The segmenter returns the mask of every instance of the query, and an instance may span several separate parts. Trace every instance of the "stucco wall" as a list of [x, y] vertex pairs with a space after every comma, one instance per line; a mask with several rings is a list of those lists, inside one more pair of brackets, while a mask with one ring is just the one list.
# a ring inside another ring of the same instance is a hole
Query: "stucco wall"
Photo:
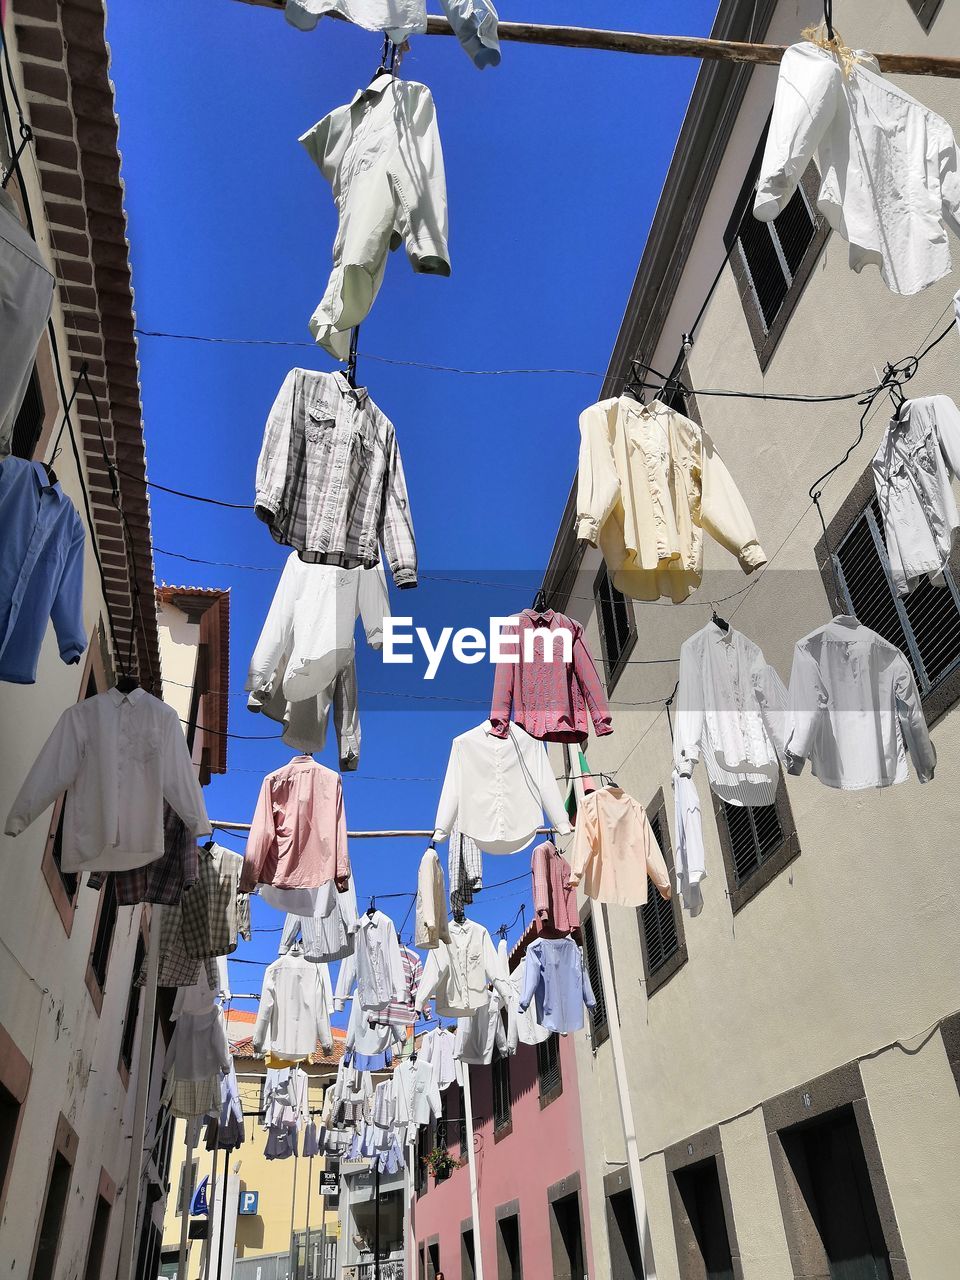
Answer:
[[[918, 1057], [888, 1043], [915, 1038], [960, 1005], [960, 970], [954, 961], [960, 870], [951, 853], [960, 810], [956, 780], [960, 757], [955, 710], [932, 730], [940, 761], [935, 782], [921, 791], [915, 779], [884, 792], [838, 793], [807, 775], [787, 783], [802, 854], [735, 917], [731, 910], [709, 790], [702, 770], [698, 770], [707, 860], [703, 913], [683, 921], [689, 960], [665, 986], [646, 999], [636, 916], [625, 908], [609, 910], [617, 982], [658, 1275], [663, 1280], [679, 1276], [660, 1154], [666, 1147], [720, 1123], [743, 1273], [748, 1280], [792, 1275], [759, 1103], [856, 1058], [882, 1051], [862, 1069], [864, 1083], [911, 1276], [940, 1280], [945, 1256], [956, 1256], [956, 1217], [947, 1207], [960, 1201], [960, 1099], [937, 1034]], [[699, 397], [700, 414], [748, 503], [772, 567], [748, 597], [729, 600], [718, 611], [756, 641], [786, 681], [796, 640], [828, 619], [829, 609], [812, 550], [822, 531], [806, 489], [855, 440], [860, 409], [855, 403], [806, 406]], [[829, 393], [870, 386], [884, 363], [915, 352], [951, 320], [955, 275], [914, 299], [891, 296], [874, 270], [849, 271], [846, 245], [835, 235], [828, 242], [765, 375], [761, 373], [731, 270], [725, 270], [688, 359], [692, 386]], [[658, 368], [669, 368], [723, 256], [722, 236], [772, 101], [776, 69], [756, 70], [659, 350], [646, 355]], [[677, 667], [630, 665], [613, 694], [616, 734], [588, 748], [591, 768], [620, 766], [619, 781], [644, 804], [663, 787], [674, 841], [669, 723], [661, 707], [628, 706], [670, 694]], [[584, 1041], [577, 1043], [597, 1266], [602, 1271], [606, 1246], [601, 1176], [624, 1153], [608, 1046], [594, 1056]], [[690, 607], [637, 604], [639, 637], [634, 660], [676, 656], [681, 642], [710, 619], [710, 601], [747, 585], [733, 560], [707, 539], [707, 579]], [[846, 41], [882, 50], [922, 50], [928, 43], [905, 0], [848, 1], [837, 18]], [[828, 521], [869, 461], [886, 425], [887, 404], [877, 404], [855, 457], [823, 492]], [[909, 388], [912, 396], [943, 392], [960, 399], [957, 339], [949, 338], [927, 359]], [[955, 82], [917, 77], [902, 83], [960, 129], [960, 90]], [[818, 6], [784, 2], [766, 39], [790, 43]], [[946, 4], [928, 39], [939, 52], [960, 52], [960, 10]], [[586, 595], [598, 562], [595, 552], [586, 559], [578, 593]], [[919, 1186], [937, 1187], [925, 1202]], [[590, 607], [572, 600], [572, 615]]]
[[[471, 1083], [477, 1135], [477, 1164], [484, 1277], [497, 1276], [497, 1207], [518, 1200], [523, 1276], [551, 1276], [551, 1233], [547, 1190], [566, 1178], [571, 1191], [579, 1178], [587, 1274], [601, 1278], [606, 1272], [593, 1266], [591, 1223], [587, 1212], [579, 1095], [582, 1087], [577, 1081], [574, 1042], [585, 1038], [585, 1031], [559, 1040], [563, 1093], [542, 1110], [539, 1101], [536, 1049], [522, 1045], [510, 1063], [512, 1106], [512, 1133], [496, 1142], [492, 1122], [492, 1078], [490, 1068], [471, 1068]], [[430, 1178], [427, 1193], [415, 1201], [415, 1237], [419, 1245], [439, 1235], [440, 1265], [447, 1280], [461, 1280], [461, 1228], [471, 1217], [468, 1168], [464, 1165], [438, 1186]]]

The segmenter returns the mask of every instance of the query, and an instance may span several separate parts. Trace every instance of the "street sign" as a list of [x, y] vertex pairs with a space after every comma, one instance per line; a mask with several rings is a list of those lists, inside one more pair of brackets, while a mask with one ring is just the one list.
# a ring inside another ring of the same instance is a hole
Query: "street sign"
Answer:
[[209, 1212], [207, 1197], [207, 1191], [209, 1180], [209, 1176], [204, 1176], [196, 1187], [191, 1201], [190, 1212], [191, 1216], [202, 1215], [207, 1215]]
[[200, 1219], [189, 1222], [188, 1237], [191, 1240], [204, 1240], [208, 1238], [208, 1230], [209, 1224], [206, 1219]]
[[258, 1199], [259, 1195], [258, 1191], [253, 1191], [245, 1190], [240, 1192], [238, 1211], [240, 1215], [256, 1215], [258, 1212]]
[[339, 1191], [340, 1166], [338, 1161], [330, 1161], [320, 1174], [320, 1194], [327, 1197], [332, 1197], [338, 1195]]

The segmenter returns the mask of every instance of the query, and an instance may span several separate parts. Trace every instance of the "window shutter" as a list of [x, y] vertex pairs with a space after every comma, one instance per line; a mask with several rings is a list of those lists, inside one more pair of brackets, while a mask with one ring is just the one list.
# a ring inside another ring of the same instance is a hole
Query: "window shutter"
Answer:
[[497, 1051], [493, 1062], [492, 1071], [493, 1097], [493, 1111], [494, 1133], [500, 1132], [511, 1123], [511, 1106], [509, 1060]]
[[[664, 900], [654, 885], [648, 881], [647, 903], [638, 908], [640, 926], [644, 936], [649, 976], [655, 973], [679, 950], [679, 938], [677, 930], [673, 902]], [[658, 844], [669, 862], [669, 856], [665, 844], [662, 829], [662, 810], [648, 818]]]
[[750, 183], [746, 207], [737, 232], [737, 240], [765, 329], [769, 331], [786, 298], [816, 232], [816, 223], [802, 187], [798, 187], [788, 204], [773, 222], [760, 222], [752, 215], [755, 180]]
[[879, 503], [875, 495], [839, 545], [837, 555], [844, 585], [854, 612], [863, 625], [875, 631], [900, 649], [911, 663], [921, 696], [925, 696], [960, 665], [960, 593], [950, 568], [944, 570], [944, 586], [936, 587], [926, 577], [906, 598], [896, 596], [887, 555]]
[[929, 30], [942, 4], [942, 0], [907, 0], [925, 31]]
[[11, 441], [11, 454], [24, 459], [32, 459], [42, 431], [45, 411], [36, 367], [34, 367], [28, 383], [25, 395], [15, 421]]
[[636, 620], [624, 595], [614, 586], [604, 564], [594, 583], [594, 596], [607, 684], [608, 688], [616, 678], [628, 654], [636, 634]]
[[555, 1032], [547, 1040], [537, 1044], [537, 1058], [539, 1085], [539, 1095], [541, 1099], [560, 1088], [562, 1084], [558, 1038]]
[[101, 904], [90, 962], [97, 983], [102, 992], [106, 981], [107, 971], [117, 920], [118, 910], [115, 877], [111, 873], [106, 879], [101, 890]]
[[597, 1002], [591, 1013], [594, 1047], [606, 1037], [608, 1025], [606, 1008], [597, 951], [596, 937], [591, 913], [583, 919], [582, 930], [584, 958], [591, 986]]
[[722, 813], [726, 824], [738, 886], [743, 884], [783, 843], [784, 834], [776, 804], [754, 807], [737, 806], [721, 800]]

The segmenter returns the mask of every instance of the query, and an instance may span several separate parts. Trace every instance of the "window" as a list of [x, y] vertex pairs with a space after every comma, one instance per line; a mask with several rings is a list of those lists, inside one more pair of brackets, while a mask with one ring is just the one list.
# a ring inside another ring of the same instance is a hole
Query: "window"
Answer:
[[31, 1066], [4, 1027], [0, 1023], [0, 1215], [2, 1211], [12, 1171], [23, 1118], [23, 1107], [29, 1087], [31, 1075]]
[[145, 947], [142, 934], [138, 939], [123, 1029], [120, 1058], [127, 1071], [131, 1070], [136, 1027], [139, 1014], [142, 988], [138, 986], [136, 981], [141, 969], [145, 956]]
[[30, 1274], [31, 1280], [53, 1280], [62, 1232], [64, 1214], [68, 1200], [77, 1145], [77, 1136], [62, 1114], [59, 1119], [43, 1205]]
[[427, 1247], [428, 1275], [428, 1280], [433, 1280], [440, 1271], [440, 1255], [438, 1242], [431, 1242]]
[[632, 1193], [630, 1187], [607, 1195], [607, 1224], [612, 1274], [627, 1280], [645, 1280]]
[[[434, 1149], [441, 1150], [449, 1150], [451, 1139], [451, 1131], [453, 1127], [450, 1120], [449, 1108], [450, 1090], [448, 1089], [441, 1093], [441, 1112], [435, 1123], [435, 1130]], [[433, 1178], [436, 1185], [450, 1177], [450, 1171], [440, 1170]]]
[[519, 1216], [517, 1212], [506, 1213], [497, 1219], [497, 1280], [522, 1280], [522, 1267]]
[[673, 1171], [675, 1193], [671, 1195], [678, 1256], [681, 1262], [681, 1280], [734, 1280], [732, 1257], [716, 1159], [711, 1157], [698, 1163]]
[[942, 5], [942, 0], [907, 0], [925, 32], [929, 30]]
[[[926, 578], [906, 597], [897, 597], [890, 572], [879, 505], [875, 492], [839, 542], [831, 536], [831, 545], [836, 546], [842, 585], [848, 599], [843, 608], [851, 608], [863, 625], [875, 631], [903, 651], [912, 666], [921, 696], [925, 700], [960, 670], [960, 599], [953, 561], [944, 571], [944, 587], [934, 587]], [[952, 688], [946, 699], [938, 699], [935, 709], [926, 708], [929, 721], [955, 700], [960, 688]], [[825, 580], [832, 594], [834, 587], [826, 565]]]
[[598, 958], [596, 937], [592, 912], [588, 912], [582, 920], [582, 929], [584, 960], [590, 982], [596, 1001], [595, 1007], [591, 1012], [591, 1020], [593, 1045], [594, 1050], [608, 1038], [609, 1031], [605, 999]]
[[612, 584], [606, 566], [603, 565], [594, 582], [594, 594], [608, 694], [612, 690], [629, 657], [637, 638], [636, 617], [632, 606], [621, 592]]
[[42, 432], [45, 413], [38, 371], [34, 366], [23, 401], [15, 420], [11, 442], [11, 453], [15, 456], [29, 460], [33, 457]]
[[100, 903], [88, 967], [88, 989], [94, 983], [95, 989], [91, 991], [99, 1012], [117, 920], [118, 908], [114, 876], [112, 874], [107, 877], [100, 892]]
[[799, 842], [786, 787], [781, 776], [774, 804], [761, 806], [737, 806], [713, 796], [713, 801], [732, 908], [734, 915], [800, 853]]
[[474, 1244], [474, 1237], [472, 1228], [463, 1228], [461, 1236], [461, 1280], [476, 1280], [476, 1268]]
[[537, 1045], [537, 1061], [540, 1103], [542, 1108], [562, 1093], [562, 1077], [559, 1050], [559, 1036], [554, 1032], [549, 1038]]
[[110, 1220], [112, 1204], [103, 1196], [98, 1194], [83, 1280], [101, 1280], [101, 1275]]
[[[647, 891], [647, 902], [637, 910], [648, 997], [668, 980], [686, 961], [686, 949], [683, 937], [678, 895], [675, 891], [670, 900], [663, 900], [659, 891], [648, 878]], [[647, 816], [673, 881], [674, 869], [663, 793], [660, 789], [647, 810]]]
[[423, 1196], [428, 1188], [428, 1175], [425, 1160], [430, 1151], [429, 1138], [432, 1125], [418, 1127], [416, 1143], [415, 1192], [417, 1198]]
[[496, 1050], [492, 1065], [493, 1115], [493, 1127], [495, 1136], [506, 1136], [512, 1130], [511, 1115], [511, 1100], [509, 1059]]
[[198, 1159], [192, 1159], [188, 1165], [186, 1160], [181, 1163], [177, 1192], [175, 1210], [177, 1216], [182, 1216], [183, 1199], [185, 1192], [185, 1176], [189, 1179], [189, 1189], [187, 1193], [191, 1200], [196, 1189], [198, 1168]]
[[761, 367], [766, 369], [828, 234], [828, 224], [815, 207], [821, 179], [814, 164], [809, 165], [793, 197], [773, 222], [760, 222], [753, 215], [753, 204], [766, 135], [765, 129], [725, 235], [731, 268], [738, 285], [745, 314]]
[[787, 1178], [783, 1190], [790, 1197], [793, 1219], [788, 1236], [797, 1261], [802, 1250], [806, 1272], [834, 1276], [868, 1277], [872, 1280], [893, 1280], [888, 1250], [853, 1106], [845, 1106], [817, 1121], [778, 1134], [787, 1164]]
[[585, 1274], [583, 1239], [579, 1193], [575, 1191], [552, 1201], [550, 1218], [551, 1248], [554, 1280], [580, 1280]]

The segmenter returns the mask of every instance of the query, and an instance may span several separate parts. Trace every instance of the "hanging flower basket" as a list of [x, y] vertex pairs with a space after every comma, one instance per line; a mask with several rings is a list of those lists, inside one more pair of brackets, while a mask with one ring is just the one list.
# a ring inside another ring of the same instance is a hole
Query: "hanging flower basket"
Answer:
[[423, 1157], [423, 1162], [427, 1167], [430, 1173], [435, 1179], [449, 1176], [460, 1164], [444, 1149], [438, 1148]]

